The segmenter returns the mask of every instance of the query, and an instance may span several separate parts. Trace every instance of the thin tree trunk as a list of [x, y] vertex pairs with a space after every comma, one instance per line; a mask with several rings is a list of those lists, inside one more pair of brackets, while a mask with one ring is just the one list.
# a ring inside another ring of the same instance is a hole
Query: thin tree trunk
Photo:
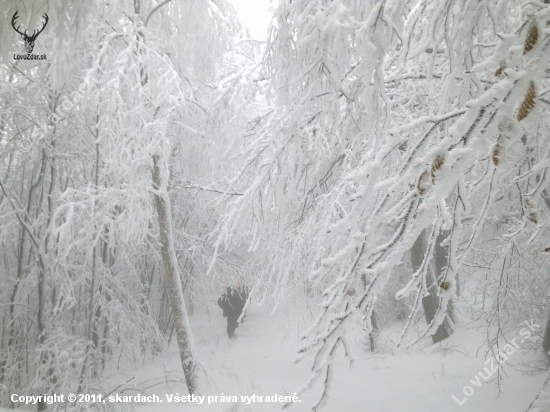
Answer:
[[[110, 331], [110, 321], [108, 316], [105, 316], [105, 320], [103, 330], [103, 338], [101, 341], [101, 353], [102, 357], [101, 362], [101, 368], [104, 369], [106, 360], [106, 355], [110, 351], [108, 347], [108, 342]], [[102, 262], [105, 269], [109, 271], [112, 276], [112, 268], [114, 264], [114, 250], [109, 250], [106, 240], [103, 245], [102, 256]], [[105, 285], [105, 289], [103, 292], [107, 306], [111, 300], [111, 296], [109, 292], [109, 288]], [[108, 232], [106, 229], [106, 233]]]
[[[430, 295], [423, 298], [422, 303], [426, 320], [429, 325], [432, 322], [439, 307], [438, 287], [438, 278], [441, 271], [447, 264], [447, 253], [445, 248], [441, 246], [441, 242], [446, 238], [446, 234], [439, 234], [436, 240], [434, 264], [436, 274], [429, 267], [426, 277], [427, 288]], [[414, 273], [420, 268], [426, 251], [425, 238], [425, 232], [423, 231], [416, 241], [411, 249], [411, 259]], [[438, 328], [435, 334], [432, 335], [433, 344], [439, 342], [451, 336], [452, 330], [446, 318], [443, 323]], [[448, 316], [450, 314], [448, 308]]]
[[[550, 355], [550, 313], [549, 315], [546, 324], [544, 334], [542, 345], [542, 346], [544, 350], [547, 355]], [[543, 198], [548, 208], [550, 209], [550, 196], [546, 193], [546, 189], [544, 192], [543, 190]]]
[[379, 327], [375, 310], [373, 310], [371, 315], [371, 319], [372, 329], [369, 335], [370, 347], [371, 352], [374, 352], [375, 348], [375, 343], [376, 335], [377, 337], [379, 331]]
[[544, 350], [547, 355], [550, 355], [550, 314], [549, 314], [547, 322], [545, 328], [542, 346]]
[[[371, 352], [374, 352], [375, 348], [375, 339], [379, 332], [379, 325], [377, 319], [376, 312], [373, 308], [373, 310], [371, 314], [371, 324], [372, 328], [369, 334], [369, 338], [370, 348]], [[363, 288], [366, 288], [367, 284], [366, 274], [362, 274], [361, 277], [363, 284]]]
[[[97, 346], [94, 338], [96, 314], [95, 307], [95, 297], [97, 270], [97, 257], [98, 251], [97, 246], [95, 243], [92, 250], [92, 264], [91, 277], [90, 294], [88, 304], [88, 317], [86, 338], [88, 343], [85, 354], [80, 375], [77, 393], [83, 392], [86, 372], [86, 367], [92, 351], [95, 351]], [[100, 160], [99, 145], [97, 142], [97, 133], [95, 134], [96, 144], [95, 174], [94, 178], [95, 190], [97, 190], [99, 178], [99, 166]], [[95, 200], [93, 204], [92, 217], [95, 219]], [[91, 360], [92, 372], [94, 373], [95, 360]], [[93, 223], [95, 231], [95, 221]]]
[[[41, 251], [40, 247], [37, 243], [36, 252], [40, 257], [39, 262], [40, 262], [38, 275], [37, 288], [38, 299], [37, 316], [37, 323], [39, 335], [39, 343], [41, 346], [45, 344], [46, 340], [45, 313], [46, 281], [46, 270], [47, 270], [45, 254], [47, 250]], [[43, 149], [42, 156], [42, 163], [40, 173], [37, 182], [35, 183], [35, 187], [42, 186], [44, 179], [47, 161], [45, 152]], [[46, 365], [52, 355], [49, 351], [44, 351], [41, 357], [41, 361], [42, 365]], [[43, 401], [39, 401], [37, 410], [40, 411], [46, 410], [48, 405]], [[27, 210], [30, 218], [30, 203], [31, 199], [29, 197], [29, 202]], [[46, 378], [51, 380], [51, 375]]]
[[198, 368], [195, 356], [194, 341], [184, 300], [182, 287], [173, 240], [171, 222], [171, 206], [167, 191], [167, 182], [163, 180], [159, 165], [160, 160], [158, 156], [154, 156], [152, 175], [154, 185], [157, 192], [155, 196], [155, 204], [158, 216], [161, 245], [161, 251], [165, 275], [165, 283], [172, 312], [185, 380], [190, 394], [196, 393], [198, 384], [197, 372]]
[[[8, 346], [10, 349], [14, 343], [14, 338], [13, 334], [14, 332], [15, 302], [19, 288], [19, 284], [23, 276], [23, 263], [27, 233], [25, 229], [21, 227], [18, 249], [17, 274], [17, 279], [11, 295], [9, 311], [10, 311], [10, 336]], [[36, 182], [32, 183], [34, 179], [34, 171], [31, 177], [31, 187], [30, 187], [27, 199], [26, 212], [27, 216], [30, 216], [35, 191], [41, 182], [41, 178], [44, 172], [45, 163], [44, 156], [42, 160], [41, 170], [37, 179]]]

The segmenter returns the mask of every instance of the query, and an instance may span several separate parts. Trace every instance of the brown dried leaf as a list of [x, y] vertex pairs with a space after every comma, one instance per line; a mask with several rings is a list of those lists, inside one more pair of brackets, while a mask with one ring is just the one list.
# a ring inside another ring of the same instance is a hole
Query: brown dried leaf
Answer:
[[535, 102], [536, 93], [535, 92], [535, 87], [534, 83], [530, 80], [530, 84], [526, 94], [517, 114], [517, 121], [521, 121], [526, 118], [534, 106]]
[[524, 201], [524, 207], [526, 218], [533, 223], [538, 224], [538, 215], [536, 211], [530, 198], [525, 196]]
[[496, 71], [494, 75], [496, 77], [500, 76], [502, 73], [504, 68], [503, 67], [499, 67]]
[[493, 149], [492, 155], [492, 159], [495, 166], [498, 166], [500, 161], [500, 155], [501, 147], [499, 143], [497, 143]]
[[533, 223], [536, 224], [538, 224], [538, 217], [536, 213], [532, 212], [527, 215], [527, 219]]
[[531, 50], [532, 50], [535, 44], [537, 43], [539, 35], [537, 26], [536, 21], [533, 20], [529, 29], [524, 45], [524, 49], [523, 54], [525, 54]]
[[436, 172], [441, 168], [444, 162], [445, 158], [443, 153], [439, 153], [434, 159], [432, 162], [431, 169], [431, 178], [433, 184], [435, 180], [435, 178]]
[[417, 183], [417, 187], [418, 193], [422, 196], [428, 186], [428, 180], [429, 182], [428, 176], [428, 172], [426, 169], [420, 176]]
[[443, 280], [440, 284], [440, 288], [443, 290], [447, 291], [450, 287], [451, 286], [450, 282], [444, 281]]

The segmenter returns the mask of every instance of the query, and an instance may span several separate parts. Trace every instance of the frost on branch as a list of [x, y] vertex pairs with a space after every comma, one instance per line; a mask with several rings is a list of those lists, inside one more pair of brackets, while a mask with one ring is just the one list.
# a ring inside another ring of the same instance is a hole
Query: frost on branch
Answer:
[[[523, 159], [538, 125], [536, 85], [544, 82], [549, 53], [536, 22], [548, 19], [548, 7], [539, 7], [525, 18], [521, 2], [468, 2], [446, 7], [444, 2], [418, 1], [412, 7], [404, 2], [281, 2], [276, 11], [277, 25], [272, 26], [263, 70], [271, 74], [268, 90], [270, 113], [261, 122], [249, 152], [250, 183], [243, 196], [230, 202], [226, 217], [219, 229], [219, 241], [230, 245], [241, 225], [252, 228], [251, 248], [261, 263], [257, 282], [265, 292], [262, 299], [278, 303], [307, 293], [319, 300], [319, 311], [303, 338], [300, 358], [313, 355], [312, 378], [304, 388], [321, 376], [330, 383], [330, 367], [339, 346], [351, 357], [346, 345], [346, 332], [357, 321], [369, 331], [378, 299], [400, 264], [409, 265], [409, 256], [419, 238], [424, 244], [409, 281], [398, 293], [398, 298], [411, 297], [412, 308], [399, 341], [409, 346], [437, 333], [442, 324], [452, 325], [450, 306], [460, 286], [456, 277], [494, 219], [495, 209], [524, 210], [528, 221], [532, 214], [511, 183], [511, 159]], [[418, 337], [409, 337], [410, 325], [423, 309], [428, 324]], [[431, 293], [432, 309], [426, 307], [424, 298]], [[252, 225], [246, 225], [247, 211], [253, 214]], [[509, 193], [514, 193], [513, 200], [502, 206]], [[517, 233], [527, 227], [520, 221]]]

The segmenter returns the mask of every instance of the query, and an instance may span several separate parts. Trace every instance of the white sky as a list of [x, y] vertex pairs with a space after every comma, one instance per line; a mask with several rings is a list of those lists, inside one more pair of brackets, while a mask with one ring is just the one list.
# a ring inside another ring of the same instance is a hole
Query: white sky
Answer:
[[267, 36], [267, 29], [272, 15], [268, 8], [276, 6], [276, 0], [231, 0], [242, 24], [249, 30], [251, 37], [257, 40], [265, 40]]

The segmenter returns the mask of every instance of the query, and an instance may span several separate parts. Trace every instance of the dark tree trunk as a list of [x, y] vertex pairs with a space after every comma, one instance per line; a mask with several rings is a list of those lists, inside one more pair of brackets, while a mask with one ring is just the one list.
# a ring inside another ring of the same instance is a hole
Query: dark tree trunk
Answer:
[[[546, 354], [550, 355], [550, 314], [549, 314], [545, 327], [545, 328], [542, 346]], [[543, 198], [548, 208], [550, 209], [550, 197], [545, 190], [544, 192], [543, 190]]]
[[543, 341], [542, 345], [545, 352], [549, 355], [550, 355], [550, 313], [549, 315], [546, 324], [544, 334]]

